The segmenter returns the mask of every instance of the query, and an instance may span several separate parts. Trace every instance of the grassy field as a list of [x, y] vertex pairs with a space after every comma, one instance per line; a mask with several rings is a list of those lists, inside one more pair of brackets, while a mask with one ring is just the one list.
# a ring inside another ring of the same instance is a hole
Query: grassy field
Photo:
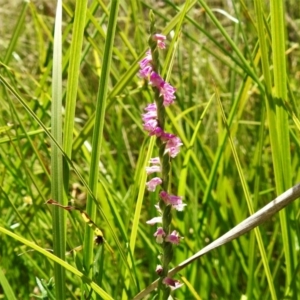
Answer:
[[[183, 239], [172, 247], [174, 254], [169, 267], [173, 269], [300, 181], [299, 63], [300, 9], [298, 1], [263, 0], [133, 1], [103, 1], [99, 0], [63, 1], [0, 1], [0, 292], [0, 299], [132, 299], [158, 278], [156, 270], [164, 251], [153, 235], [159, 225], [150, 226], [145, 222], [159, 215], [155, 206], [159, 200], [160, 187], [153, 193], [147, 191], [145, 167], [149, 166], [149, 158], [159, 156], [159, 143], [143, 129], [142, 115], [146, 106], [156, 100], [155, 91], [147, 80], [138, 76], [140, 62], [149, 48], [150, 11], [154, 13], [157, 32], [166, 35], [166, 49], [159, 51], [161, 76], [176, 89], [175, 103], [165, 109], [165, 131], [176, 134], [183, 144], [178, 155], [171, 160], [167, 189], [170, 194], [182, 196], [186, 205], [183, 211], [172, 210], [171, 231], [176, 230]], [[184, 285], [172, 292], [173, 299], [300, 299], [299, 229], [299, 199], [270, 217], [260, 226], [186, 264], [173, 278]], [[166, 299], [166, 295], [156, 291], [142, 293], [141, 299]], [[50, 199], [57, 201], [68, 209], [45, 203]], [[99, 245], [94, 243], [95, 234], [105, 241]]]

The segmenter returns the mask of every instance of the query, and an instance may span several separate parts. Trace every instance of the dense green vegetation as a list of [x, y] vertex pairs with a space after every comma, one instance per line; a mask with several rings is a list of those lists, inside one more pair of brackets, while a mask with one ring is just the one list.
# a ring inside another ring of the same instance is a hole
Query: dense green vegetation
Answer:
[[[150, 193], [145, 189], [146, 175], [145, 171], [149, 158], [158, 155], [154, 140], [143, 129], [141, 117], [147, 104], [153, 102], [153, 90], [146, 81], [138, 77], [139, 63], [148, 48], [150, 9], [154, 13], [158, 30], [167, 36], [166, 49], [160, 56], [162, 73], [177, 90], [175, 103], [167, 109], [166, 130], [179, 136], [183, 144], [181, 151], [172, 162], [170, 193], [182, 196], [187, 205], [182, 213], [174, 211], [172, 225], [184, 238], [174, 249], [173, 267], [193, 255], [299, 181], [300, 131], [299, 115], [300, 11], [298, 1], [226, 0], [170, 1], [58, 1], [58, 11], [54, 1], [0, 1], [0, 250], [0, 299], [34, 299], [34, 295], [46, 299], [131, 299], [157, 279], [156, 267], [159, 262], [160, 247], [153, 236], [156, 226], [147, 226], [146, 221], [158, 215], [154, 206], [158, 201], [158, 192]], [[185, 284], [172, 295], [177, 299], [300, 299], [299, 264], [299, 202], [297, 199], [256, 229], [214, 250], [191, 263], [174, 277]], [[67, 211], [44, 203], [50, 198], [85, 211], [101, 229], [108, 246], [93, 244], [94, 232], [83, 220], [78, 210]], [[156, 293], [151, 292], [145, 299], [152, 299]], [[71, 251], [82, 244], [83, 250]]]

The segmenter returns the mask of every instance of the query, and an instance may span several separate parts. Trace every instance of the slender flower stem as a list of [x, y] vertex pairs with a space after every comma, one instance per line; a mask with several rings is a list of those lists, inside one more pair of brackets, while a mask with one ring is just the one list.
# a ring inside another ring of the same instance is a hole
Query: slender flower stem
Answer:
[[[162, 246], [163, 251], [161, 261], [162, 259], [162, 271], [160, 280], [159, 285], [159, 291], [163, 290], [162, 291], [162, 296], [159, 292], [159, 299], [167, 299], [170, 293], [170, 288], [163, 284], [162, 281], [167, 276], [169, 268], [169, 264], [172, 259], [173, 255], [173, 247], [171, 243], [163, 241]], [[169, 175], [171, 167], [170, 162], [168, 155], [164, 155], [165, 151], [165, 145], [159, 137], [156, 141], [157, 146], [159, 150], [159, 156], [161, 163], [162, 185], [163, 190], [167, 191], [169, 184]], [[160, 69], [159, 58], [159, 54], [157, 44], [155, 40], [154, 42], [153, 35], [157, 32], [153, 13], [151, 11], [150, 16], [151, 23], [150, 28], [150, 32], [149, 45], [151, 50], [152, 58], [152, 68], [155, 73], [159, 74]], [[157, 115], [158, 125], [164, 132], [165, 114], [165, 108], [163, 104], [163, 100], [160, 96], [160, 90], [155, 86], [153, 86], [154, 96], [155, 101], [157, 109]], [[163, 213], [162, 220], [162, 226], [163, 230], [167, 235], [170, 231], [170, 227], [172, 219], [171, 208], [173, 208], [169, 205], [166, 205], [162, 198], [159, 203], [159, 207]]]
[[153, 193], [158, 185], [161, 185], [160, 199], [159, 203], [156, 207], [161, 214], [161, 216], [153, 218], [146, 223], [149, 224], [162, 223], [162, 227], [158, 227], [154, 235], [158, 244], [162, 246], [161, 265], [157, 265], [156, 272], [160, 277], [158, 289], [158, 299], [167, 300], [170, 294], [171, 289], [175, 289], [181, 286], [179, 282], [168, 277], [169, 265], [173, 258], [173, 244], [178, 245], [181, 238], [175, 230], [171, 232], [172, 212], [172, 208], [181, 212], [186, 204], [182, 204], [182, 198], [178, 196], [169, 194], [169, 188], [171, 168], [171, 159], [175, 157], [179, 152], [179, 148], [182, 144], [179, 138], [175, 135], [164, 131], [165, 125], [166, 110], [165, 107], [170, 105], [174, 102], [175, 96], [175, 88], [163, 80], [159, 73], [160, 69], [159, 56], [159, 49], [165, 49], [165, 36], [156, 33], [155, 21], [152, 11], [150, 14], [150, 33], [149, 44], [150, 50], [147, 51], [146, 56], [140, 63], [140, 77], [147, 79], [152, 86], [155, 102], [148, 105], [145, 109], [146, 113], [142, 114], [143, 126], [150, 136], [156, 135], [156, 141], [159, 157], [149, 160], [152, 165], [146, 168], [147, 175], [157, 172], [161, 172], [161, 178], [155, 177], [146, 183], [146, 188]]

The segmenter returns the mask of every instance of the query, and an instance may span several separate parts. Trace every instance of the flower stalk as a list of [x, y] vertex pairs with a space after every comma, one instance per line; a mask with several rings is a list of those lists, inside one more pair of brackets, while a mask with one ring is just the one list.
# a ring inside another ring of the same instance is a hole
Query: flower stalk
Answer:
[[152, 87], [154, 95], [154, 103], [149, 104], [145, 109], [146, 113], [142, 114], [143, 126], [144, 130], [151, 136], [156, 136], [156, 143], [158, 150], [158, 157], [150, 160], [151, 166], [147, 167], [146, 171], [148, 175], [157, 172], [161, 173], [161, 177], [155, 177], [146, 183], [146, 188], [153, 193], [159, 185], [161, 188], [159, 204], [155, 206], [159, 212], [160, 216], [147, 221], [147, 224], [153, 225], [157, 223], [162, 223], [162, 226], [158, 227], [154, 235], [157, 243], [161, 245], [161, 263], [156, 267], [156, 272], [160, 277], [158, 291], [158, 299], [168, 299], [171, 291], [181, 286], [180, 282], [168, 277], [169, 265], [173, 258], [174, 250], [174, 245], [178, 245], [181, 239], [179, 235], [175, 230], [171, 231], [172, 213], [173, 208], [181, 212], [186, 204], [182, 204], [182, 198], [178, 196], [169, 194], [170, 177], [171, 169], [171, 160], [178, 155], [182, 142], [175, 134], [165, 132], [166, 107], [174, 103], [176, 89], [163, 79], [160, 75], [159, 50], [166, 48], [165, 42], [166, 37], [157, 33], [153, 14], [151, 11], [150, 16], [150, 36], [148, 41], [150, 49], [146, 52], [146, 56], [140, 63], [140, 70], [139, 75], [150, 83]]

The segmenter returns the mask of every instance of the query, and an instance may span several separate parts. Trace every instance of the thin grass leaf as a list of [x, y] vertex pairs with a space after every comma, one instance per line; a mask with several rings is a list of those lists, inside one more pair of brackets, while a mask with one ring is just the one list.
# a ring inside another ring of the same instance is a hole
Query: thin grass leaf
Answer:
[[[97, 195], [98, 176], [100, 155], [102, 144], [103, 136], [104, 120], [105, 114], [108, 85], [113, 47], [119, 3], [119, 1], [112, 2], [110, 13], [107, 32], [101, 72], [98, 91], [95, 118], [95, 125], [93, 133], [92, 148], [89, 181], [89, 186], [93, 194]], [[91, 276], [91, 270], [90, 266], [92, 265], [93, 257], [92, 245], [93, 243], [93, 234], [88, 225], [85, 226], [84, 247], [85, 250], [83, 260], [83, 265], [88, 275]], [[87, 207], [86, 209], [89, 216], [94, 220], [96, 216], [96, 206], [91, 195], [89, 195], [87, 201]]]
[[5, 56], [3, 59], [3, 63], [7, 65], [8, 65], [11, 58], [13, 52], [16, 46], [16, 44], [21, 33], [27, 11], [29, 2], [27, 1], [23, 1], [23, 4], [19, 18], [18, 18], [15, 30], [13, 31], [14, 33], [10, 41], [10, 43], [6, 51]]
[[[62, 21], [62, 5], [61, 1], [57, 1], [57, 6], [55, 22], [54, 41], [53, 60], [52, 83], [52, 99], [51, 122], [51, 127], [52, 135], [59, 145], [62, 145], [62, 66], [62, 39], [61, 35]], [[63, 195], [63, 179], [62, 154], [56, 144], [52, 142], [51, 147], [51, 192], [52, 198], [56, 199], [59, 203], [64, 204]], [[53, 211], [53, 244], [54, 254], [60, 258], [65, 259], [66, 245], [66, 213], [63, 211], [56, 208]], [[54, 264], [56, 298], [64, 300], [65, 298], [65, 270], [60, 264]]]
[[[284, 9], [282, 1], [273, 0], [271, 3], [271, 23], [272, 43], [273, 55], [274, 77], [274, 101], [284, 102], [287, 97], [287, 84], [286, 67], [285, 44], [285, 30]], [[277, 105], [276, 108], [276, 126], [279, 151], [278, 155], [275, 159], [274, 164], [276, 183], [276, 189], [278, 194], [285, 190], [290, 185], [292, 180], [291, 165], [290, 142], [289, 134], [288, 115], [284, 108]], [[292, 210], [285, 210], [280, 213], [280, 218], [285, 255], [287, 283], [289, 284], [292, 279], [292, 273], [297, 263], [297, 256], [293, 247], [294, 233], [291, 226], [291, 218], [293, 218], [293, 214]], [[291, 291], [293, 296], [298, 294], [296, 288]]]
[[85, 21], [87, 6], [87, 0], [84, 1], [80, 1], [76, 3], [75, 14], [74, 18], [73, 31], [73, 38], [71, 44], [69, 65], [68, 72], [68, 79], [66, 97], [66, 110], [65, 114], [64, 137], [64, 150], [71, 159], [74, 125], [76, 99], [78, 87], [78, 80], [80, 72], [81, 51], [83, 42], [83, 38], [85, 25]]
[[15, 295], [11, 286], [6, 278], [4, 273], [3, 272], [2, 268], [0, 268], [0, 283], [3, 289], [4, 295], [5, 295], [7, 299], [15, 300], [17, 299]]
[[187, 182], [186, 180], [188, 172], [188, 168], [187, 167], [189, 164], [190, 159], [192, 151], [192, 147], [193, 147], [201, 125], [204, 117], [208, 111], [208, 109], [210, 106], [214, 97], [212, 96], [208, 103], [206, 105], [195, 127], [192, 138], [187, 146], [187, 150], [185, 154], [183, 165], [184, 166], [181, 171], [179, 176], [180, 180], [178, 188], [178, 195], [180, 195], [184, 196], [185, 194], [185, 190]]

